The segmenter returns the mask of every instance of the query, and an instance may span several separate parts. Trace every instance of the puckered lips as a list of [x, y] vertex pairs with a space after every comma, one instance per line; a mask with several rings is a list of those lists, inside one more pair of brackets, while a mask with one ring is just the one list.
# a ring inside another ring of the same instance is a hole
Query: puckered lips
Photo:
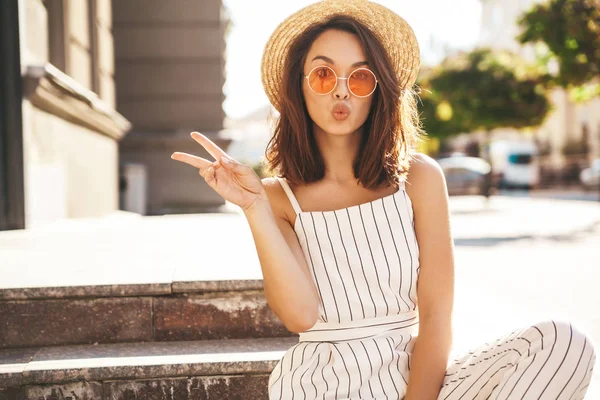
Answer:
[[334, 107], [332, 111], [332, 115], [336, 120], [341, 121], [347, 119], [351, 112], [349, 107], [345, 104], [341, 103], [337, 103]]

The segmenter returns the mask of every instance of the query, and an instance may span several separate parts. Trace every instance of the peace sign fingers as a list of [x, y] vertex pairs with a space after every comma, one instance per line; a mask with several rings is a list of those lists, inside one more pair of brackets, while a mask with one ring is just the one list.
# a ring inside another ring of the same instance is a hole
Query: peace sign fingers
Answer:
[[219, 147], [213, 142], [209, 138], [202, 134], [197, 132], [192, 132], [191, 137], [198, 143], [203, 146], [205, 150], [215, 158], [215, 160], [219, 160], [223, 157], [228, 157], [228, 155]]
[[245, 209], [250, 206], [256, 203], [258, 197], [267, 197], [260, 178], [249, 165], [240, 163], [229, 156], [219, 147], [204, 135], [194, 132], [190, 135], [196, 142], [203, 146], [206, 151], [215, 158], [215, 162], [191, 154], [179, 152], [174, 152], [171, 156], [172, 159], [188, 164], [198, 169], [200, 174], [209, 186], [225, 199]]

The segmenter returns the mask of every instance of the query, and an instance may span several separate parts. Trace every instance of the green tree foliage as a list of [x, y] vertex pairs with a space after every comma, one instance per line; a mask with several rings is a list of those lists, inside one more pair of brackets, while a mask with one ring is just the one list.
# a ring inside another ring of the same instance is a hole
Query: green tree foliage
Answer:
[[528, 66], [517, 56], [508, 52], [493, 52], [487, 49], [479, 49], [469, 53], [463, 53], [447, 59], [435, 68], [423, 71], [418, 82], [421, 89], [421, 114], [424, 128], [430, 136], [442, 138], [455, 134], [480, 130], [488, 131], [502, 127], [521, 128], [541, 125], [551, 107], [542, 84], [544, 77], [539, 68]]
[[547, 65], [549, 61], [554, 61], [558, 67], [558, 71], [554, 73], [549, 83], [573, 90], [572, 94], [579, 95], [583, 99], [600, 94], [600, 87], [597, 83], [592, 81], [600, 76], [600, 6], [598, 0], [550, 0], [537, 4], [519, 18], [518, 23], [522, 30], [521, 34], [516, 38], [523, 44], [529, 43], [536, 45], [536, 51], [542, 64]]

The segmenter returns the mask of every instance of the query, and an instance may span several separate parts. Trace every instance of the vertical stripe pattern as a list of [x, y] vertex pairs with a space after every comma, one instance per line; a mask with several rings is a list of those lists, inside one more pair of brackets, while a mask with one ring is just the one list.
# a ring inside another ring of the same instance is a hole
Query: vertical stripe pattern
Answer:
[[[301, 333], [299, 343], [287, 350], [270, 375], [268, 386], [270, 400], [297, 399], [404, 399], [410, 373], [410, 359], [418, 333], [417, 286], [419, 271], [419, 248], [416, 236], [412, 204], [403, 182], [395, 193], [373, 201], [332, 211], [303, 212], [286, 181], [280, 178], [280, 182], [296, 212], [294, 228], [320, 297], [319, 320], [311, 329]], [[589, 384], [595, 360], [595, 354], [590, 339], [567, 322], [545, 321], [529, 327], [516, 330], [491, 343], [487, 343], [450, 362], [438, 398], [446, 400], [471, 399], [582, 399]]]
[[412, 206], [402, 183], [400, 189], [395, 193], [371, 202], [332, 211], [318, 212], [304, 212], [300, 210], [297, 201], [293, 202], [297, 215], [294, 228], [316, 285], [320, 298], [320, 321], [338, 323], [397, 314], [416, 310], [416, 285], [419, 263], [419, 251], [414, 230]]
[[474, 399], [492, 399], [496, 400], [517, 399], [527, 399], [580, 400], [584, 398], [596, 357], [590, 338], [568, 322], [548, 320], [518, 329], [492, 343], [487, 343], [450, 362], [438, 399], [443, 400]]

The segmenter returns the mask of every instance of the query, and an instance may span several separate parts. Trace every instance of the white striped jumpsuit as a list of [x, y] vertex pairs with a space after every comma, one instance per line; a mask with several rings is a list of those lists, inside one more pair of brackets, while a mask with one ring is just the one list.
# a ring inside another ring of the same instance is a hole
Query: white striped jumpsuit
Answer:
[[[389, 399], [399, 400], [404, 398], [410, 374], [410, 359], [418, 332], [418, 316], [416, 288], [419, 271], [419, 249], [415, 234], [412, 204], [403, 181], [395, 193], [373, 201], [332, 211], [303, 213], [287, 181], [278, 177], [296, 213], [294, 228], [320, 297], [319, 319], [315, 326], [299, 335], [299, 343], [291, 347], [277, 364], [268, 379], [269, 400], [308, 399]], [[471, 399], [582, 399], [589, 384], [595, 359], [595, 354], [589, 338], [565, 322], [545, 321], [513, 332], [491, 343], [487, 343], [463, 356], [450, 361], [438, 398], [446, 400]]]

